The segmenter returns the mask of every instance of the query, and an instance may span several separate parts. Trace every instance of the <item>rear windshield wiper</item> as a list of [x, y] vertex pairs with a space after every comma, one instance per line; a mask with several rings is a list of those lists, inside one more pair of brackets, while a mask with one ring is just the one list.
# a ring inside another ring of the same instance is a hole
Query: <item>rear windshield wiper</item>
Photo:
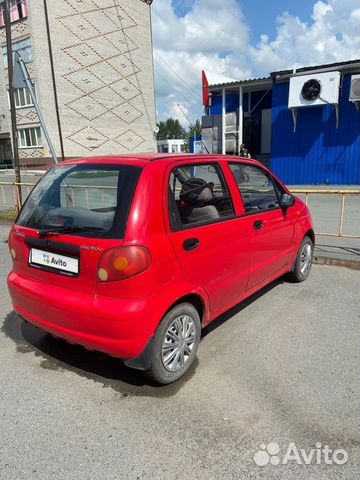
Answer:
[[88, 226], [76, 225], [69, 225], [65, 226], [56, 226], [40, 229], [39, 229], [38, 233], [40, 236], [64, 233], [83, 232], [83, 231], [94, 232], [103, 232], [107, 231], [105, 228], [101, 227]]

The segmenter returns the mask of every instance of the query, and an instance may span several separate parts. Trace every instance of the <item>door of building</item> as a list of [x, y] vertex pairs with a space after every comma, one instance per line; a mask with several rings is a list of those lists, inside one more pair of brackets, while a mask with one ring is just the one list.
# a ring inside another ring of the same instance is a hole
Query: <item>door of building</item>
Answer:
[[272, 113], [272, 109], [263, 109], [262, 111], [261, 130], [261, 153], [264, 154], [269, 154], [271, 150], [271, 127]]

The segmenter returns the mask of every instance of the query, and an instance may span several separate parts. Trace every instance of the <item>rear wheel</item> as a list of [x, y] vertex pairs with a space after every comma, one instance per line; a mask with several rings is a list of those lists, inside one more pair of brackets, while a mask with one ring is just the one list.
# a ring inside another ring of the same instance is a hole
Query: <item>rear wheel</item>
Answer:
[[294, 266], [293, 271], [289, 273], [291, 279], [297, 282], [301, 282], [305, 280], [308, 276], [310, 272], [311, 267], [313, 260], [313, 254], [314, 248], [312, 240], [306, 236], [303, 240], [299, 248], [296, 260]]
[[159, 326], [154, 337], [153, 354], [150, 370], [147, 372], [148, 376], [157, 382], [163, 384], [171, 383], [179, 379], [189, 369], [195, 358], [201, 335], [201, 324], [198, 312], [192, 304], [188, 303], [182, 303], [175, 307], [166, 314]]

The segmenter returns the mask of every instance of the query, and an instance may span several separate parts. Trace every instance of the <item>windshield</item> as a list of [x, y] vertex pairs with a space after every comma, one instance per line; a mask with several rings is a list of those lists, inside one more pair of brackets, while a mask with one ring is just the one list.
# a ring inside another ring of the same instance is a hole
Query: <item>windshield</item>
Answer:
[[110, 165], [75, 165], [70, 166], [58, 166], [51, 169], [38, 183], [25, 203], [16, 222], [18, 225], [50, 232], [62, 232], [91, 237], [112, 238], [123, 238], [130, 206], [141, 170], [139, 167]]

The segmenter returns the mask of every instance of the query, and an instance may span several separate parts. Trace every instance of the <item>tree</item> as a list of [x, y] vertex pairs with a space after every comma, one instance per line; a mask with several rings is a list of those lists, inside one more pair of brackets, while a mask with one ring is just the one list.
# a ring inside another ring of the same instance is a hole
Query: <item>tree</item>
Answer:
[[201, 124], [199, 119], [197, 119], [195, 123], [191, 124], [187, 133], [188, 138], [189, 138], [193, 136], [200, 136], [202, 132], [202, 129]]
[[181, 139], [185, 138], [186, 132], [177, 119], [169, 118], [165, 121], [160, 121], [158, 124], [159, 131], [157, 135], [157, 140], [176, 139]]
[[200, 136], [202, 132], [201, 123], [199, 119], [197, 119], [194, 123], [189, 126], [189, 130], [186, 132], [185, 141], [185, 150], [186, 152], [190, 152], [190, 138], [193, 137]]

